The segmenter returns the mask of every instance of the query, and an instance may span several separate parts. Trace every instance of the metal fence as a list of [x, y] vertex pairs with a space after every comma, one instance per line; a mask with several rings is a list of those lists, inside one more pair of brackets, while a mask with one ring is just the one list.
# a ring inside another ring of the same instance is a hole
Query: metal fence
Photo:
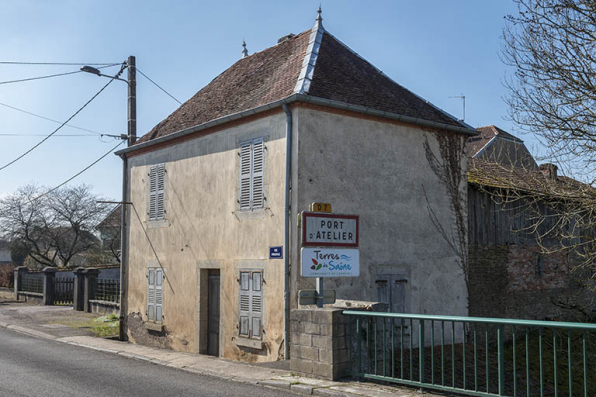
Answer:
[[54, 278], [54, 305], [73, 305], [74, 290], [74, 286], [75, 278]]
[[27, 292], [43, 294], [43, 275], [40, 273], [36, 273], [32, 274], [26, 274], [22, 275], [22, 279], [20, 289], [23, 292]]
[[120, 279], [97, 279], [96, 281], [95, 300], [110, 302], [119, 303], [120, 293]]
[[462, 317], [343, 311], [344, 315], [350, 316], [348, 331], [348, 344], [352, 375], [360, 378], [398, 383], [425, 388], [476, 396], [596, 396], [596, 324]]

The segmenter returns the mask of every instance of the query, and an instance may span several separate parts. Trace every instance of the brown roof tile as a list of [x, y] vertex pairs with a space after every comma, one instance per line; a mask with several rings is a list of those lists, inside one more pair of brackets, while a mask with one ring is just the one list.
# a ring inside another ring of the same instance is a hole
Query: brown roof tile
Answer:
[[[251, 109], [293, 96], [307, 51], [311, 29], [262, 51], [241, 59], [217, 77], [137, 142], [142, 143], [217, 119]], [[360, 57], [328, 33], [324, 31], [316, 62], [308, 95], [431, 121], [457, 126], [464, 126], [456, 120], [390, 79], [369, 63]]]
[[572, 199], [582, 199], [588, 197], [592, 199], [596, 198], [596, 190], [589, 185], [585, 184], [574, 179], [564, 176], [559, 176], [555, 179], [550, 178], [540, 171], [534, 170], [529, 170], [518, 167], [514, 167], [478, 159], [468, 158], [468, 183], [497, 188], [503, 188], [523, 191], [535, 196], [554, 197]]

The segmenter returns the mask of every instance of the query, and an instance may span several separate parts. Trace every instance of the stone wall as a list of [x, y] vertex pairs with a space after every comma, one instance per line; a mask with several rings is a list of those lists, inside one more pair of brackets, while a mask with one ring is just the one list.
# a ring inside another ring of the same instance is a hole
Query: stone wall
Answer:
[[589, 291], [583, 282], [584, 276], [580, 271], [574, 270], [566, 253], [542, 254], [538, 246], [528, 245], [469, 245], [469, 259], [470, 269], [469, 276], [470, 316], [503, 318], [584, 320], [580, 311], [573, 307], [578, 307], [591, 314], [593, 303]]
[[342, 309], [334, 308], [326, 308], [318, 309], [296, 309], [291, 311], [291, 324], [290, 365], [291, 371], [307, 376], [332, 380], [336, 380], [344, 376], [350, 365], [346, 329], [349, 320], [347, 316], [342, 315]]

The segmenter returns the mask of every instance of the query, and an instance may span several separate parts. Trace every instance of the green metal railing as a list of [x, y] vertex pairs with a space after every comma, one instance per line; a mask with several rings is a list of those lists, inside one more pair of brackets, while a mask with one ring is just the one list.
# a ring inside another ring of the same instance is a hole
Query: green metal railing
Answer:
[[413, 386], [475, 396], [555, 396], [596, 396], [596, 324], [447, 316], [402, 314], [355, 311], [343, 311], [350, 319], [347, 330], [349, 360], [352, 366], [349, 374], [359, 378], [398, 383]]

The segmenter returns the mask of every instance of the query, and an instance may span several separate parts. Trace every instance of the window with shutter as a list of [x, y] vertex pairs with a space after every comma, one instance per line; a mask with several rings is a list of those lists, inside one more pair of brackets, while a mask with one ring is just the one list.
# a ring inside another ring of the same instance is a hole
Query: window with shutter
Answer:
[[263, 208], [265, 199], [264, 194], [264, 152], [265, 148], [263, 138], [258, 138], [241, 144], [240, 153], [240, 179], [239, 198], [240, 210], [250, 210]]
[[155, 269], [149, 269], [148, 274], [148, 284], [147, 307], [147, 317], [149, 321], [155, 321], [155, 297], [156, 293], [155, 284]]
[[147, 277], [148, 283], [147, 306], [147, 319], [150, 321], [161, 322], [163, 317], [163, 278], [164, 280], [163, 269], [149, 268]]
[[262, 271], [253, 271], [248, 270], [240, 272], [240, 311], [239, 335], [252, 338], [261, 339], [262, 335], [262, 321], [263, 305], [262, 282]]
[[165, 164], [159, 164], [157, 165], [151, 166], [149, 176], [149, 195], [148, 214], [150, 220], [160, 220], [165, 219]]

